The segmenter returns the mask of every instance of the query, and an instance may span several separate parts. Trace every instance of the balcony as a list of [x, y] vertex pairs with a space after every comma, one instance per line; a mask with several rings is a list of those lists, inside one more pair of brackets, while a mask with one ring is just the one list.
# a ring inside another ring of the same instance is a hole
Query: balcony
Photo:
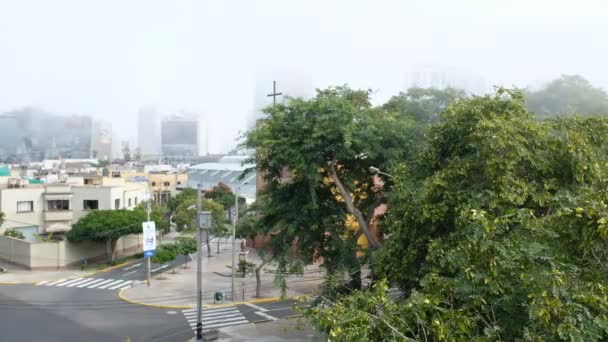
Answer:
[[44, 220], [47, 221], [71, 221], [73, 218], [73, 214], [72, 210], [48, 210], [44, 212]]

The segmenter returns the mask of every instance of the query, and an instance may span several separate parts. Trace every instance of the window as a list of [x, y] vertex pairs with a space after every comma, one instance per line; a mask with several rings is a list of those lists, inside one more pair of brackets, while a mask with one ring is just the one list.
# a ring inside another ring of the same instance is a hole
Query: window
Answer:
[[115, 199], [114, 204], [116, 210], [120, 209], [120, 199]]
[[98, 202], [98, 200], [83, 200], [83, 210], [95, 210], [99, 209]]
[[130, 209], [132, 201], [132, 200], [130, 197], [128, 200], [128, 206]]
[[181, 185], [182, 184], [181, 181], [177, 181], [177, 185]]
[[70, 210], [70, 201], [68, 200], [48, 200], [47, 203], [47, 210], [52, 211], [59, 211]]
[[138, 201], [138, 197], [134, 197], [134, 203], [137, 207]]
[[17, 204], [17, 213], [33, 212], [33, 201], [18, 201]]
[[164, 186], [170, 186], [170, 182], [164, 182]]
[[152, 182], [151, 185], [152, 186], [156, 186], [156, 182]]

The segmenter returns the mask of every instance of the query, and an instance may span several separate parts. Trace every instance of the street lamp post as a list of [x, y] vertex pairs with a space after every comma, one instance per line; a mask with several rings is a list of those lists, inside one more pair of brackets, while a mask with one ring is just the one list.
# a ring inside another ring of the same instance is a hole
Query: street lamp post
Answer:
[[390, 178], [394, 177], [390, 174], [383, 172], [378, 168], [374, 166], [370, 166], [369, 168], [369, 172], [375, 175], [376, 174], [381, 174], [386, 176]]
[[197, 257], [197, 319], [196, 336], [197, 340], [203, 340], [202, 313], [202, 249], [201, 247], [204, 240], [204, 230], [208, 230], [211, 226], [212, 217], [210, 211], [201, 211], [201, 190], [202, 184], [199, 184], [197, 198], [197, 218], [198, 226]]
[[239, 189], [243, 186], [247, 184], [251, 179], [255, 177], [255, 175], [253, 175], [235, 187], [235, 212], [233, 216], [232, 243], [232, 264], [231, 287], [231, 298], [234, 302], [235, 290], [235, 255], [236, 247], [235, 249], [236, 231], [236, 227], [238, 219], [239, 214], [238, 209]]

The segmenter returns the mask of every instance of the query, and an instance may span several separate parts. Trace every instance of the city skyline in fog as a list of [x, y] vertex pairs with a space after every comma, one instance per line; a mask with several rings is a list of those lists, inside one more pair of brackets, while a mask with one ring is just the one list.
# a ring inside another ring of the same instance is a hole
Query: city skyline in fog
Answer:
[[55, 114], [70, 115], [88, 115], [111, 122], [115, 145], [127, 139], [134, 148], [138, 145], [138, 113], [141, 108], [157, 108], [164, 115], [163, 108], [199, 113], [200, 134], [210, 133], [200, 140], [202, 154], [207, 140], [209, 153], [226, 152], [236, 146], [236, 140], [262, 106], [272, 101], [264, 95], [271, 92], [273, 78], [278, 81], [278, 91], [294, 96], [310, 96], [317, 87], [347, 84], [355, 88], [375, 89], [375, 102], [380, 103], [417, 82], [433, 78], [417, 75], [421, 69], [433, 69], [438, 83], [454, 83], [477, 91], [497, 85], [526, 87], [540, 85], [563, 74], [579, 74], [604, 89], [608, 88], [608, 70], [603, 65], [608, 58], [608, 47], [602, 43], [608, 28], [602, 16], [606, 9], [601, 1], [580, 1], [572, 8], [567, 1], [515, 1], [505, 4], [493, 1], [355, 1], [225, 1], [214, 3], [195, 1], [168, 2], [134, 1], [95, 1], [59, 0], [51, 2], [24, 0], [16, 2], [0, 2], [0, 106], [0, 113], [27, 107], [36, 107]]

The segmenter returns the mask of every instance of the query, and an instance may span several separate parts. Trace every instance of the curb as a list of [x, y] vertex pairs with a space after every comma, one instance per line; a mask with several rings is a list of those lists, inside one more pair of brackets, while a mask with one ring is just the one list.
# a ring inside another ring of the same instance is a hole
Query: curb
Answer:
[[112, 266], [107, 267], [102, 269], [91, 272], [84, 275], [81, 277], [89, 277], [97, 274], [106, 272], [111, 271], [118, 268], [122, 267], [129, 264], [131, 262], [126, 262]]
[[[165, 309], [194, 309], [194, 306], [186, 305], [174, 305], [154, 304], [136, 301], [130, 299], [126, 297], [124, 293], [127, 289], [123, 289], [118, 292], [118, 297], [122, 300], [130, 304], [139, 305], [149, 307]], [[222, 308], [248, 304], [277, 302], [282, 299], [279, 297], [271, 297], [267, 298], [262, 298], [246, 301], [226, 303], [224, 304], [204, 304], [203, 307], [211, 309], [212, 308]], [[289, 297], [288, 299], [293, 299], [298, 297]]]
[[130, 304], [139, 305], [149, 307], [168, 309], [193, 309], [194, 307], [189, 305], [187, 306], [171, 305], [153, 304], [142, 302], [140, 302], [129, 299], [122, 293], [128, 289], [123, 289], [118, 292], [118, 297], [122, 300]]
[[38, 282], [0, 282], [0, 285], [28, 285], [35, 284]]

